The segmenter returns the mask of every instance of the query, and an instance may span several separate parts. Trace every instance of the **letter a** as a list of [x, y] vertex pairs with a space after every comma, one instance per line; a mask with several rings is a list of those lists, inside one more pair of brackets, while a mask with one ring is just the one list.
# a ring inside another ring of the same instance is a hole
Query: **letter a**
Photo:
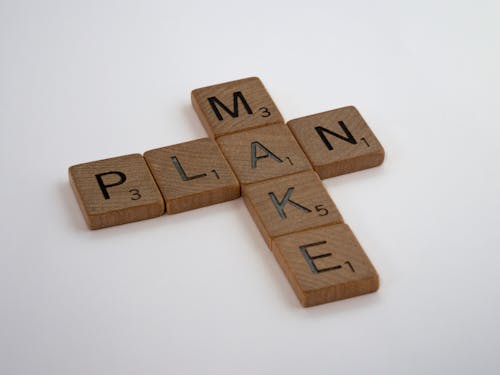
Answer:
[[[283, 161], [271, 151], [259, 142], [255, 141], [251, 143], [251, 160], [252, 168], [256, 168], [257, 164], [257, 161], [264, 158], [270, 157], [276, 161], [282, 163]], [[261, 150], [265, 151], [265, 155], [257, 156], [257, 148], [258, 146]]]

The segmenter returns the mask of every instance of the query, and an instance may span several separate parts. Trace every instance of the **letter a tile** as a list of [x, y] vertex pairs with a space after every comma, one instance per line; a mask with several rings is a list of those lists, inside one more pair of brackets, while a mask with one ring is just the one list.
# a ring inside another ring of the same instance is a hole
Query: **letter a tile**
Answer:
[[284, 120], [266, 89], [258, 77], [252, 77], [201, 88], [193, 90], [191, 97], [193, 106], [208, 134], [213, 138], [223, 135], [267, 125], [276, 124], [284, 124]]
[[288, 122], [289, 127], [310, 160], [321, 179], [332, 177], [380, 165], [384, 158], [384, 149], [355, 107], [351, 106], [296, 119]]
[[243, 186], [242, 191], [244, 200], [266, 243], [271, 248], [272, 239], [287, 234], [325, 225], [343, 223], [341, 215], [315, 172], [309, 171], [249, 185]]
[[301, 303], [306, 307], [352, 297], [376, 291], [379, 286], [378, 274], [348, 226], [344, 224], [338, 224], [309, 230], [280, 237], [273, 241], [272, 251], [294, 290]]
[[167, 213], [172, 214], [223, 202], [240, 197], [240, 184], [215, 142], [207, 137], [197, 140], [148, 151], [144, 156], [158, 185], [165, 200]]
[[164, 201], [143, 157], [139, 153], [76, 165], [69, 168], [69, 179], [89, 228], [96, 229], [157, 217], [164, 213]]

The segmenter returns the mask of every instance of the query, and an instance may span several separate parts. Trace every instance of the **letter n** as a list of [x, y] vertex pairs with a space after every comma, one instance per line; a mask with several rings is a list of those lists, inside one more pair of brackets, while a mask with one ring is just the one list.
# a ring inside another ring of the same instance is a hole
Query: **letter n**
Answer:
[[334, 132], [328, 129], [321, 126], [316, 126], [315, 129], [317, 133], [327, 148], [329, 150], [333, 150], [333, 146], [326, 136], [325, 133], [338, 138], [349, 143], [353, 144], [357, 144], [357, 142], [343, 121], [338, 121], [338, 123], [344, 132], [345, 136]]

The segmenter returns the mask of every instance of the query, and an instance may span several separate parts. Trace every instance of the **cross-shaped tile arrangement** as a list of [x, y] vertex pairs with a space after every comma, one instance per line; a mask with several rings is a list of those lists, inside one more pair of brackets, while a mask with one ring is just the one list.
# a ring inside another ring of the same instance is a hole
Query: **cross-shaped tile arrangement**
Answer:
[[377, 272], [341, 215], [320, 180], [376, 166], [382, 163], [384, 156], [383, 148], [355, 107], [345, 107], [292, 120], [286, 124], [260, 79], [253, 77], [197, 89], [192, 92], [192, 104], [210, 137], [148, 151], [143, 154], [132, 154], [73, 166], [69, 168], [70, 181], [89, 228], [96, 229], [156, 217], [165, 213], [173, 214], [238, 198], [241, 194], [266, 243], [279, 263], [303, 306], [311, 306], [376, 291], [379, 284]]

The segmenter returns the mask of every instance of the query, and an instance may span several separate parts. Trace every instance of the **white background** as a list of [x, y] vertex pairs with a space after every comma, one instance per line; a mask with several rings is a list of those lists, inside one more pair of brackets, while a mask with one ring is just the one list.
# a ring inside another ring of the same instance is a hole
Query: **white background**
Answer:
[[[500, 86], [500, 2], [494, 1], [332, 2], [273, 3], [269, 1], [191, 3], [187, 1], [0, 1], [0, 235], [0, 374], [18, 374], [498, 374], [500, 338], [499, 122]], [[241, 199], [194, 211], [96, 231], [87, 230], [66, 176], [70, 165], [159, 147], [203, 137], [205, 133], [189, 103], [191, 89], [254, 75], [261, 77], [286, 120], [351, 104], [357, 106], [387, 151], [384, 166], [324, 181], [328, 190], [381, 275], [381, 287], [378, 293], [306, 309], [301, 307], [278, 265], [266, 247]]]

